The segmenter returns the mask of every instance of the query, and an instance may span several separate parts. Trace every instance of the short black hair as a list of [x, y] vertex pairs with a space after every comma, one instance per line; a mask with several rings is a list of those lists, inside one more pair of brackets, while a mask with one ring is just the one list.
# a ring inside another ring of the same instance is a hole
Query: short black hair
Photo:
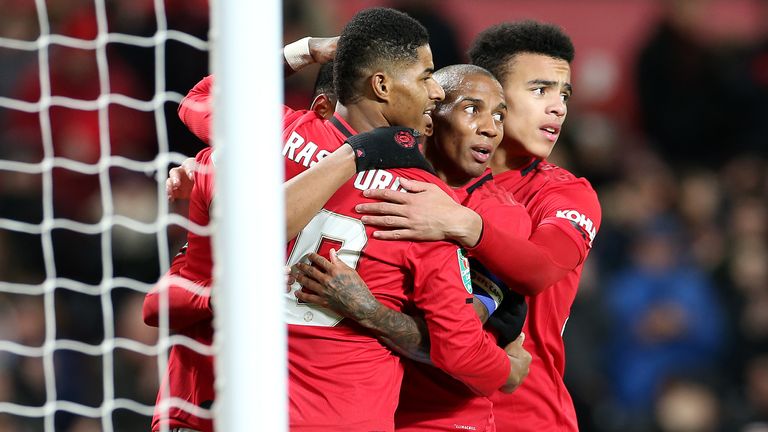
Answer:
[[335, 97], [334, 84], [333, 80], [334, 74], [334, 62], [330, 61], [322, 65], [319, 69], [315, 82], [313, 92], [313, 98], [314, 98], [321, 94], [325, 94], [330, 98]]
[[414, 62], [418, 59], [417, 49], [429, 43], [428, 33], [424, 26], [405, 13], [389, 8], [370, 8], [359, 12], [347, 23], [340, 36], [335, 57], [334, 78], [334, 85], [338, 99], [343, 104], [353, 102], [361, 96], [360, 84], [370, 69], [375, 67], [390, 66], [385, 63]]
[[560, 27], [550, 24], [529, 20], [516, 22], [497, 24], [485, 30], [478, 35], [468, 53], [471, 63], [487, 69], [503, 82], [508, 70], [509, 62], [515, 55], [525, 53], [544, 55], [571, 63], [575, 55], [575, 50], [571, 39]]

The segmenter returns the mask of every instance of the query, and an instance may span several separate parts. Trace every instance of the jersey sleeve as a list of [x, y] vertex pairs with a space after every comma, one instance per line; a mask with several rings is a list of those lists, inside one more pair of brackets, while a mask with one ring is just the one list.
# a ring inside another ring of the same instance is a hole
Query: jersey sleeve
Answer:
[[[181, 120], [194, 135], [207, 144], [211, 145], [212, 129], [212, 105], [213, 75], [209, 75], [196, 84], [185, 97], [180, 104], [178, 110], [178, 114]], [[283, 124], [289, 124], [293, 117], [297, 117], [296, 113], [302, 113], [284, 105], [282, 113], [284, 119], [290, 119]]]
[[[172, 329], [178, 330], [201, 321], [213, 318], [210, 303], [210, 287], [212, 283], [212, 265], [210, 237], [196, 232], [192, 228], [187, 236], [187, 247], [175, 258], [169, 271], [156, 285], [145, 298], [143, 310], [144, 320], [148, 325], [157, 326], [159, 322], [161, 290], [167, 288], [168, 292], [169, 322]], [[195, 225], [208, 226], [210, 219], [210, 208], [213, 198], [213, 173], [212, 148], [206, 148], [197, 155], [198, 168], [195, 173], [195, 182], [190, 198], [189, 218]]]
[[505, 223], [486, 223], [484, 218], [484, 231], [480, 243], [469, 252], [481, 261], [485, 267], [501, 279], [513, 290], [523, 295], [531, 296], [536, 295], [558, 281], [584, 261], [599, 227], [601, 214], [597, 196], [591, 188], [578, 184], [545, 191], [545, 197], [533, 208], [528, 209], [534, 220], [539, 220], [529, 238], [520, 238], [510, 232]]
[[414, 279], [413, 301], [424, 315], [430, 338], [430, 354], [433, 364], [480, 394], [487, 396], [500, 388], [507, 380], [510, 369], [510, 362], [505, 352], [497, 346], [489, 335], [485, 333], [472, 305], [472, 292], [468, 261], [460, 249], [448, 242], [418, 242], [412, 244], [407, 253]]
[[205, 143], [210, 145], [212, 118], [212, 100], [211, 96], [213, 84], [213, 75], [209, 75], [196, 84], [190, 91], [180, 104], [178, 110], [178, 115], [182, 121], [192, 133]]
[[148, 326], [159, 327], [162, 289], [167, 289], [167, 300], [169, 328], [173, 330], [180, 330], [202, 321], [211, 320], [213, 316], [210, 300], [210, 280], [204, 281], [199, 285], [181, 278], [180, 271], [186, 264], [186, 245], [174, 259], [168, 271], [145, 297], [143, 305], [143, 319]]
[[539, 206], [538, 215], [539, 222], [533, 232], [547, 225], [552, 225], [560, 229], [566, 236], [572, 240], [579, 250], [579, 263], [583, 262], [592, 246], [601, 222], [601, 209], [595, 191], [590, 187], [581, 183], [576, 183], [554, 187], [547, 193]]

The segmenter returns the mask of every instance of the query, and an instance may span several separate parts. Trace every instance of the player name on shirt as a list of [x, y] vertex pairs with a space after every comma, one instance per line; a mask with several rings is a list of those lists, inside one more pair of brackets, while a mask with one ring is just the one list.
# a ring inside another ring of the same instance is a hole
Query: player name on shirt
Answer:
[[[330, 154], [330, 152], [323, 150], [318, 151], [318, 147], [313, 141], [308, 141], [294, 130], [287, 140], [282, 151], [282, 155], [287, 158], [306, 167], [311, 167], [320, 160]], [[374, 189], [388, 189], [405, 191], [400, 185], [400, 179], [389, 172], [384, 170], [369, 170], [357, 174], [354, 183], [354, 187], [359, 190]]]
[[400, 177], [397, 177], [388, 171], [376, 169], [358, 173], [354, 182], [354, 187], [359, 190], [374, 189], [387, 189], [398, 190], [402, 192], [406, 192], [404, 188], [400, 187]]
[[[282, 151], [282, 155], [287, 158], [306, 167], [311, 167], [320, 160], [330, 154], [330, 152], [326, 150], [322, 150], [318, 151], [318, 145], [311, 141], [307, 142], [307, 140], [295, 131], [293, 131], [286, 142]], [[297, 150], [304, 145], [304, 147], [299, 151]]]

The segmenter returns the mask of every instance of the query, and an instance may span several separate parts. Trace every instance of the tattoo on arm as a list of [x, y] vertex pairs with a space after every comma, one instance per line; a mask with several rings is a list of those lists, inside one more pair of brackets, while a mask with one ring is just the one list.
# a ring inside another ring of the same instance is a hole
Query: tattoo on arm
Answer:
[[424, 363], [431, 364], [429, 352], [430, 348], [428, 332], [426, 325], [423, 319], [395, 311], [382, 305], [379, 310], [382, 310], [369, 320], [375, 328], [371, 328], [380, 335], [380, 339], [388, 346], [403, 355], [413, 360]]
[[344, 315], [356, 321], [361, 325], [376, 334], [388, 347], [405, 356], [417, 361], [429, 363], [429, 340], [426, 325], [422, 319], [413, 317], [389, 308], [383, 305], [373, 296], [368, 288], [360, 278], [347, 273], [341, 273], [333, 277], [328, 285], [333, 288], [336, 294], [328, 299], [329, 306], [336, 311], [344, 311]]

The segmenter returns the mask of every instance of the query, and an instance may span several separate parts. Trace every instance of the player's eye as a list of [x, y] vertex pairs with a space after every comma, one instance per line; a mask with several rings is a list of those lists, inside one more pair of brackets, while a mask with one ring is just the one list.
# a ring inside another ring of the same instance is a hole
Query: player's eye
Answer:
[[567, 103], [570, 98], [571, 95], [569, 93], [565, 92], [563, 93], [561, 93], [561, 100], [565, 103]]
[[543, 87], [537, 87], [539, 88], [535, 88], [532, 90], [533, 94], [538, 95], [544, 95], [545, 93], [545, 88]]
[[501, 112], [497, 112], [492, 115], [495, 121], [499, 122], [503, 122], [503, 121], [505, 117], [503, 113]]
[[469, 105], [464, 108], [464, 111], [469, 114], [476, 114], [478, 111], [477, 107], [473, 105]]

